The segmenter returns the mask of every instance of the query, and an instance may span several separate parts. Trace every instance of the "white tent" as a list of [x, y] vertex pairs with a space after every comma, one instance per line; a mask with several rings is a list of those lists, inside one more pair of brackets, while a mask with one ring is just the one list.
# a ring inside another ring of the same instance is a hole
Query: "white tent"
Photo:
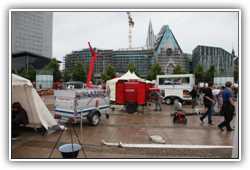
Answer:
[[24, 109], [26, 111], [30, 127], [37, 127], [41, 125], [42, 125], [47, 129], [56, 125], [57, 125], [57, 123], [42, 100], [33, 87], [31, 82], [29, 80], [14, 74], [12, 74], [12, 104], [16, 102], [20, 103]]
[[106, 82], [107, 89], [108, 87], [110, 91], [110, 99], [111, 101], [115, 101], [116, 91], [116, 82], [119, 80], [136, 80], [149, 83], [150, 81], [142, 79], [143, 78], [138, 77], [135, 73], [132, 73], [129, 71], [120, 77], [112, 79]]

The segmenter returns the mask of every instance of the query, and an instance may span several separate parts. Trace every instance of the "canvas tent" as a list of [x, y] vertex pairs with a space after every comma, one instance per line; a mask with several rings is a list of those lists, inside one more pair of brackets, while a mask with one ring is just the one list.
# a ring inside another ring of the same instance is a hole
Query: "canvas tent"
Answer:
[[138, 77], [135, 73], [132, 73], [129, 71], [120, 77], [112, 79], [106, 82], [107, 89], [108, 87], [110, 91], [110, 99], [111, 101], [115, 101], [116, 91], [116, 82], [119, 80], [136, 80], [145, 82], [149, 83], [150, 81], [142, 79], [143, 78]]
[[19, 102], [27, 113], [29, 124], [28, 126], [33, 127], [38, 127], [42, 125], [47, 129], [49, 128], [57, 125], [57, 123], [40, 97], [36, 91], [33, 87], [31, 82], [29, 80], [14, 74], [12, 74], [12, 104], [16, 102]]

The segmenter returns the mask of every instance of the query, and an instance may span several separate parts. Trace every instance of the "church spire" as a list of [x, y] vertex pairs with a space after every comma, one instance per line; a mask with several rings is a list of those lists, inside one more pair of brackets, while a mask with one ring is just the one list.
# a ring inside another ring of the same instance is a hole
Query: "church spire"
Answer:
[[234, 58], [235, 56], [235, 52], [233, 47], [231, 55], [232, 53], [233, 56]]
[[147, 36], [146, 43], [146, 47], [149, 49], [153, 49], [154, 47], [155, 39], [155, 35], [154, 34], [152, 24], [150, 19], [149, 23]]

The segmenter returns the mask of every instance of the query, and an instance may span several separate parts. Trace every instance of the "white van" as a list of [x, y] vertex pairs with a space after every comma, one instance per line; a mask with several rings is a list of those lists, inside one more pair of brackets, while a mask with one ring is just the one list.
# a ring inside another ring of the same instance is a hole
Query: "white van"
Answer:
[[156, 81], [156, 85], [160, 90], [161, 93], [164, 98], [164, 102], [167, 104], [171, 104], [176, 100], [181, 101], [179, 102], [191, 101], [192, 99], [189, 93], [192, 89], [195, 83], [195, 79], [193, 74], [175, 74], [171, 75], [158, 75]]

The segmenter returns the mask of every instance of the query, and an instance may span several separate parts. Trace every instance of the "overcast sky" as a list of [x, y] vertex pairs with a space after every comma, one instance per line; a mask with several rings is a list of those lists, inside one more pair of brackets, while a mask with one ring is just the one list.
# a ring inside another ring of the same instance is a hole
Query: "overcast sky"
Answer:
[[[133, 30], [132, 47], [140, 47], [145, 46], [149, 21], [151, 18], [154, 32], [157, 35], [163, 25], [169, 25], [179, 44], [183, 51], [187, 53], [192, 53], [192, 50], [198, 45], [204, 45], [221, 47], [225, 49], [229, 52], [231, 52], [233, 47], [238, 55], [238, 17], [237, 12], [130, 12], [135, 22], [135, 26]], [[93, 47], [96, 47], [102, 49], [111, 49], [128, 48], [128, 21], [126, 12], [54, 12], [53, 39], [53, 56], [63, 61], [63, 56], [73, 51], [82, 49], [88, 47], [87, 42], [90, 41]]]

